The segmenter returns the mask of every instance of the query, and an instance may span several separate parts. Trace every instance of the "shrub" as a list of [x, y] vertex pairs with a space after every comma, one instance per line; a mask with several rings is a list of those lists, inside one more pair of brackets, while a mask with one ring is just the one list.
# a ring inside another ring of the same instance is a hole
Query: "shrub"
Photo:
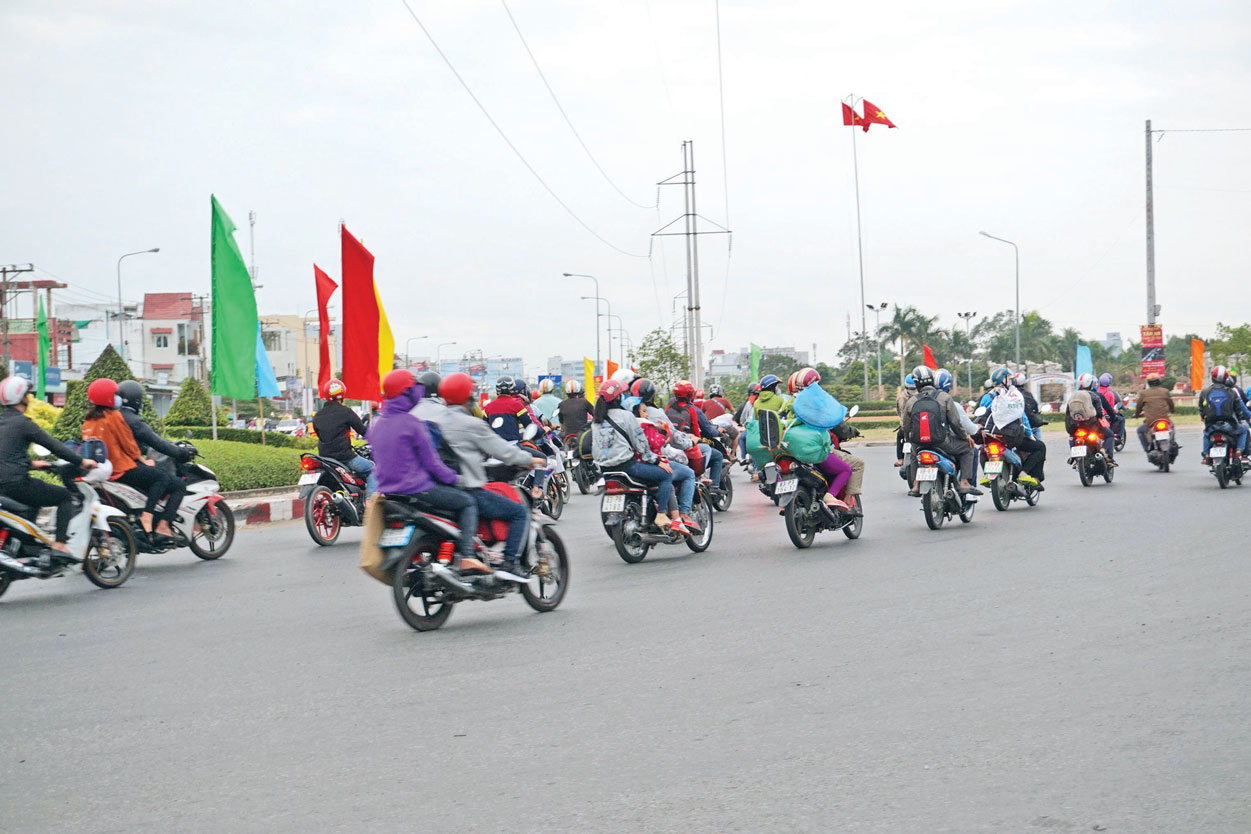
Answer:
[[30, 418], [45, 431], [50, 431], [63, 410], [46, 402], [32, 397], [29, 402], [26, 414]]
[[[109, 344], [90, 368], [82, 381], [68, 383], [66, 403], [50, 434], [63, 441], [75, 440], [81, 437], [81, 425], [89, 405], [86, 396], [86, 389], [90, 382], [100, 378], [108, 378], [118, 381], [136, 379], [125, 362]], [[140, 415], [159, 433], [163, 432], [163, 423], [153, 410], [146, 394]]]
[[[166, 423], [182, 426], [212, 426], [212, 400], [198, 380], [192, 377], [186, 377], [165, 418]], [[223, 419], [219, 416], [219, 425], [223, 423]]]
[[262, 447], [252, 444], [221, 440], [196, 440], [195, 444], [202, 457], [196, 460], [216, 472], [223, 491], [232, 491], [286, 486], [295, 484], [301, 472], [299, 465], [300, 451], [292, 448]]
[[[295, 448], [303, 450], [317, 449], [317, 439], [313, 437], [295, 438], [276, 432], [270, 431], [265, 433], [266, 445], [282, 448]], [[241, 429], [234, 429], [219, 427], [217, 431], [217, 439], [248, 444], [261, 444], [261, 433], [255, 430]], [[189, 431], [191, 439], [212, 439], [212, 426], [166, 426], [167, 436], [175, 440], [186, 439]]]

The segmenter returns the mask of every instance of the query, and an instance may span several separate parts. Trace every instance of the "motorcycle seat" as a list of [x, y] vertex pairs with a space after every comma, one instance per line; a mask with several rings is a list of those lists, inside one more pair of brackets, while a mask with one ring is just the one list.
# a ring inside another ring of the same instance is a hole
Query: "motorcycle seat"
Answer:
[[4, 495], [0, 495], [0, 509], [19, 515], [24, 516], [36, 511], [35, 509], [13, 498]]
[[603, 471], [603, 474], [606, 479], [610, 477], [614, 480], [620, 481], [631, 487], [647, 490], [655, 489], [656, 485], [640, 481], [633, 478], [624, 471], [615, 469], [608, 469]]
[[386, 502], [386, 517], [390, 518], [399, 517], [410, 517], [419, 513], [424, 513], [438, 516], [453, 521], [457, 521], [457, 512], [440, 508], [433, 507], [418, 496], [414, 495], [384, 494], [383, 497]]

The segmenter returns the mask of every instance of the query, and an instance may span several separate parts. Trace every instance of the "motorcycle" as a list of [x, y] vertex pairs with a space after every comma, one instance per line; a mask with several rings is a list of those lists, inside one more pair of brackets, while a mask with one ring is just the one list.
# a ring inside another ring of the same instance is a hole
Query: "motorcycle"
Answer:
[[992, 503], [998, 511], [1006, 511], [1014, 500], [1023, 500], [1030, 506], [1036, 506], [1041, 494], [1034, 486], [1024, 484], [1017, 480], [1021, 470], [1022, 461], [1018, 453], [1004, 443], [1002, 437], [989, 434], [984, 441], [984, 452], [987, 458], [981, 466], [991, 491]]
[[[555, 521], [541, 512], [529, 499], [528, 492], [520, 486], [519, 470], [501, 466], [488, 469], [489, 476], [507, 479], [492, 485], [494, 490], [530, 507], [531, 519], [520, 560], [528, 582], [518, 583], [501, 579], [479, 559], [463, 559], [458, 571], [452, 565], [460, 531], [453, 516], [423, 505], [417, 496], [387, 496], [382, 505], [384, 524], [377, 546], [392, 553], [383, 564], [392, 574], [393, 600], [403, 621], [416, 631], [438, 630], [447, 620], [455, 604], [465, 601], [489, 601], [519, 592], [532, 608], [541, 613], [552, 611], [562, 602], [569, 580], [569, 561], [563, 542], [553, 529]], [[480, 552], [488, 559], [500, 557], [494, 547], [503, 544], [508, 526], [501, 521], [482, 521], [476, 543]]]
[[[815, 467], [784, 454], [776, 458], [777, 477], [773, 489], [778, 505], [783, 508], [787, 533], [793, 545], [800, 550], [812, 546], [816, 533], [841, 529], [848, 539], [854, 540], [859, 537], [863, 528], [863, 515], [851, 513], [826, 505], [822, 499], [829, 489], [829, 480]], [[849, 499], [858, 510], [862, 510], [861, 496], [857, 495]]]
[[1152, 440], [1147, 453], [1148, 460], [1161, 471], [1168, 472], [1172, 463], [1176, 460], [1181, 447], [1175, 441], [1174, 427], [1170, 419], [1164, 418], [1155, 421], [1151, 429], [1152, 435]]
[[1243, 474], [1250, 468], [1236, 446], [1236, 437], [1222, 428], [1217, 428], [1212, 432], [1209, 456], [1211, 460], [1210, 471], [1216, 476], [1220, 489], [1226, 489], [1231, 481], [1241, 486]]
[[957, 489], [959, 478], [955, 463], [945, 455], [935, 449], [921, 448], [916, 452], [916, 469], [917, 487], [921, 494], [922, 507], [927, 525], [932, 530], [939, 530], [947, 520], [957, 517], [964, 523], [970, 523], [973, 518], [977, 500], [976, 496], [960, 493]]
[[1125, 448], [1127, 437], [1127, 421], [1125, 417], [1123, 404], [1117, 406], [1115, 410], [1118, 418], [1115, 433], [1114, 448], [1115, 452], [1120, 453]]
[[[703, 439], [703, 444], [720, 451], [723, 456], [724, 463], [720, 480], [716, 483], [708, 485], [708, 492], [710, 503], [715, 511], [724, 512], [729, 509], [733, 501], [734, 489], [731, 477], [732, 467], [724, 444], [718, 439]], [[696, 474], [701, 477], [706, 467], [702, 467]]]
[[611, 470], [604, 474], [605, 484], [600, 510], [602, 524], [612, 539], [619, 555], [625, 562], [632, 564], [642, 561], [653, 546], [684, 543], [694, 552], [703, 552], [709, 547], [713, 534], [713, 512], [709, 488], [697, 481], [691, 516], [697, 528], [688, 537], [668, 529], [655, 528], [651, 520], [659, 513], [656, 504], [656, 487], [636, 481], [624, 472]]
[[912, 445], [910, 441], [904, 440], [902, 445], [903, 457], [903, 464], [898, 469], [899, 476], [910, 485], [912, 482], [913, 471], [915, 467], [912, 452]]
[[[334, 545], [344, 526], [359, 526], [363, 521], [366, 488], [366, 479], [350, 470], [337, 460], [307, 452], [300, 455], [300, 466], [304, 473], [298, 480], [299, 496], [304, 502], [304, 517], [307, 529], [314, 542], [321, 546]], [[372, 460], [369, 445], [355, 447], [357, 455]]]
[[547, 458], [547, 466], [542, 470], [527, 470], [521, 478], [521, 486], [529, 492], [535, 485], [538, 472], [543, 471], [547, 476], [543, 494], [538, 503], [538, 509], [555, 520], [560, 518], [568, 496], [567, 479], [562, 489], [561, 480], [564, 476], [562, 463], [555, 449], [541, 439], [536, 441], [528, 440], [522, 441], [522, 446], [528, 451], [537, 456]]
[[[161, 553], [188, 546], [199, 559], [214, 560], [225, 554], [231, 546], [235, 532], [235, 522], [231, 508], [224, 501], [215, 472], [190, 460], [184, 463], [174, 463], [176, 475], [187, 483], [187, 492], [171, 525], [173, 531], [172, 542], [157, 545], [150, 537], [138, 533], [141, 529], [139, 518], [148, 497], [141, 491], [117, 481], [96, 482], [96, 489], [104, 503], [123, 512], [135, 536], [139, 551], [143, 553]], [[191, 454], [192, 460], [200, 454], [190, 442], [179, 441], [176, 445]]]
[[77, 496], [78, 509], [70, 520], [68, 530], [68, 552], [53, 550], [53, 536], [35, 524], [39, 510], [7, 496], [0, 496], [0, 597], [14, 581], [31, 578], [45, 579], [63, 575], [79, 565], [89, 581], [101, 588], [115, 588], [124, 584], [133, 572], [137, 550], [134, 534], [123, 512], [102, 502], [93, 487], [94, 483], [106, 481], [113, 471], [107, 460], [80, 478], [78, 468], [66, 462], [55, 462], [46, 470], [59, 478], [64, 486]]
[[1080, 428], [1075, 429], [1070, 438], [1069, 464], [1078, 472], [1080, 481], [1084, 487], [1090, 487], [1095, 478], [1102, 476], [1106, 483], [1112, 483], [1115, 469], [1110, 466], [1104, 447], [1105, 440], [1099, 428]]

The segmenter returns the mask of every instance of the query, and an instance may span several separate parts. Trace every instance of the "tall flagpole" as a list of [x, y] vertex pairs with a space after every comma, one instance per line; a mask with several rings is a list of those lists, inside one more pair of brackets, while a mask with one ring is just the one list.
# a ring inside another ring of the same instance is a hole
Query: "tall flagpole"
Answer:
[[[867, 359], [864, 354], [864, 342], [867, 337], [867, 326], [863, 258], [863, 251], [861, 227], [861, 215], [858, 176], [858, 163], [855, 133], [856, 125], [852, 124], [853, 170], [854, 172], [859, 270], [860, 298], [860, 308], [862, 319], [862, 327], [860, 341], [860, 355], [864, 372], [864, 398], [867, 402], [869, 398], [869, 376]], [[856, 105], [855, 94], [851, 94], [847, 97], [853, 110]], [[901, 355], [901, 367], [903, 362]]]

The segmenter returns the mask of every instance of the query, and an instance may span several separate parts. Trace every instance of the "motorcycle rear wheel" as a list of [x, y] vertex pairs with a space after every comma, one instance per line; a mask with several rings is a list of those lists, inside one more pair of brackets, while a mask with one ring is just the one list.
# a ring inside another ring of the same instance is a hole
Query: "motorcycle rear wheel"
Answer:
[[937, 530], [941, 528], [946, 519], [945, 500], [944, 496], [946, 485], [942, 479], [934, 482], [929, 491], [923, 494], [922, 501], [925, 520], [931, 530]]
[[107, 536], [109, 551], [109, 561], [114, 564], [103, 564], [104, 557], [100, 549], [106, 537], [99, 531], [93, 530], [91, 534], [91, 540], [83, 560], [83, 571], [89, 581], [101, 588], [115, 588], [125, 583], [134, 571], [137, 549], [134, 535], [127, 521], [117, 517], [113, 517], [108, 520], [109, 531]]
[[322, 484], [314, 488], [305, 502], [304, 515], [307, 530], [315, 543], [322, 547], [334, 544], [339, 536], [342, 528], [342, 520], [334, 503], [330, 490]]
[[630, 564], [641, 562], [650, 550], [650, 545], [641, 541], [640, 533], [647, 522], [641, 518], [639, 504], [627, 501], [618, 524], [611, 527], [611, 535], [616, 549], [622, 560]]
[[554, 519], [559, 519], [564, 510], [565, 498], [554, 476], [549, 478], [541, 502], [541, 507], [545, 513]]
[[812, 492], [806, 488], [798, 488], [792, 500], [786, 507], [784, 516], [787, 534], [794, 546], [799, 549], [806, 549], [812, 545], [816, 534], [816, 526], [812, 521], [810, 512], [814, 509]]
[[723, 473], [719, 487], [720, 494], [717, 500], [712, 503], [713, 508], [720, 512], [724, 512], [728, 510], [733, 502], [734, 492], [733, 483], [730, 475], [731, 469], [728, 463], [723, 471]]
[[[436, 555], [439, 542], [435, 537], [429, 535], [417, 536], [405, 549], [393, 572], [392, 582], [394, 602], [403, 621], [415, 630], [420, 632], [436, 630], [444, 624], [452, 612], [455, 602], [448, 599], [446, 590], [440, 587], [424, 587], [424, 568]], [[414, 609], [414, 601], [418, 607]]]
[[0, 596], [3, 596], [10, 586], [13, 578], [8, 573], [0, 574]]
[[[555, 532], [546, 528], [535, 545], [546, 549], [546, 564], [548, 572], [546, 576], [532, 576], [531, 581], [521, 586], [520, 590], [527, 603], [536, 611], [543, 613], [550, 612], [559, 606], [567, 590], [569, 574], [569, 560], [563, 542]], [[527, 562], [533, 571], [538, 559], [528, 555]], [[538, 586], [536, 591], [534, 586], [535, 581]]]
[[[235, 532], [235, 522], [231, 508], [224, 501], [218, 503], [211, 514], [208, 506], [202, 507], [195, 518], [196, 526], [188, 543], [190, 548], [196, 556], [204, 560], [216, 560], [226, 553], [232, 545]], [[207, 523], [213, 532], [212, 537], [199, 526], [201, 522]]]
[[1229, 479], [1225, 464], [1222, 462], [1218, 462], [1214, 468], [1214, 471], [1219, 485], [1221, 489], [1225, 489], [1228, 487]]
[[1087, 463], [1084, 457], [1078, 464], [1077, 468], [1080, 481], [1083, 487], [1090, 487], [1093, 482], [1093, 476]]
[[992, 500], [995, 507], [998, 511], [1006, 511], [1011, 503], [1011, 498], [1009, 492], [1011, 480], [1006, 463], [1004, 470], [991, 481], [990, 488]]
[[1106, 483], [1111, 484], [1114, 478], [1114, 468], [1110, 466], [1105, 459], [1103, 477]]
[[579, 461], [574, 464], [573, 472], [573, 476], [579, 490], [580, 494], [585, 495], [590, 492], [590, 483], [589, 476], [585, 462]]
[[961, 522], [966, 524], [972, 522], [977, 504], [976, 502], [970, 503], [965, 501], [959, 515]]
[[[847, 538], [851, 540], [858, 539], [861, 534], [863, 527], [863, 514], [855, 517], [851, 523], [843, 527], [842, 531]], [[862, 512], [862, 501], [860, 495], [855, 495], [850, 498], [849, 502]]]

